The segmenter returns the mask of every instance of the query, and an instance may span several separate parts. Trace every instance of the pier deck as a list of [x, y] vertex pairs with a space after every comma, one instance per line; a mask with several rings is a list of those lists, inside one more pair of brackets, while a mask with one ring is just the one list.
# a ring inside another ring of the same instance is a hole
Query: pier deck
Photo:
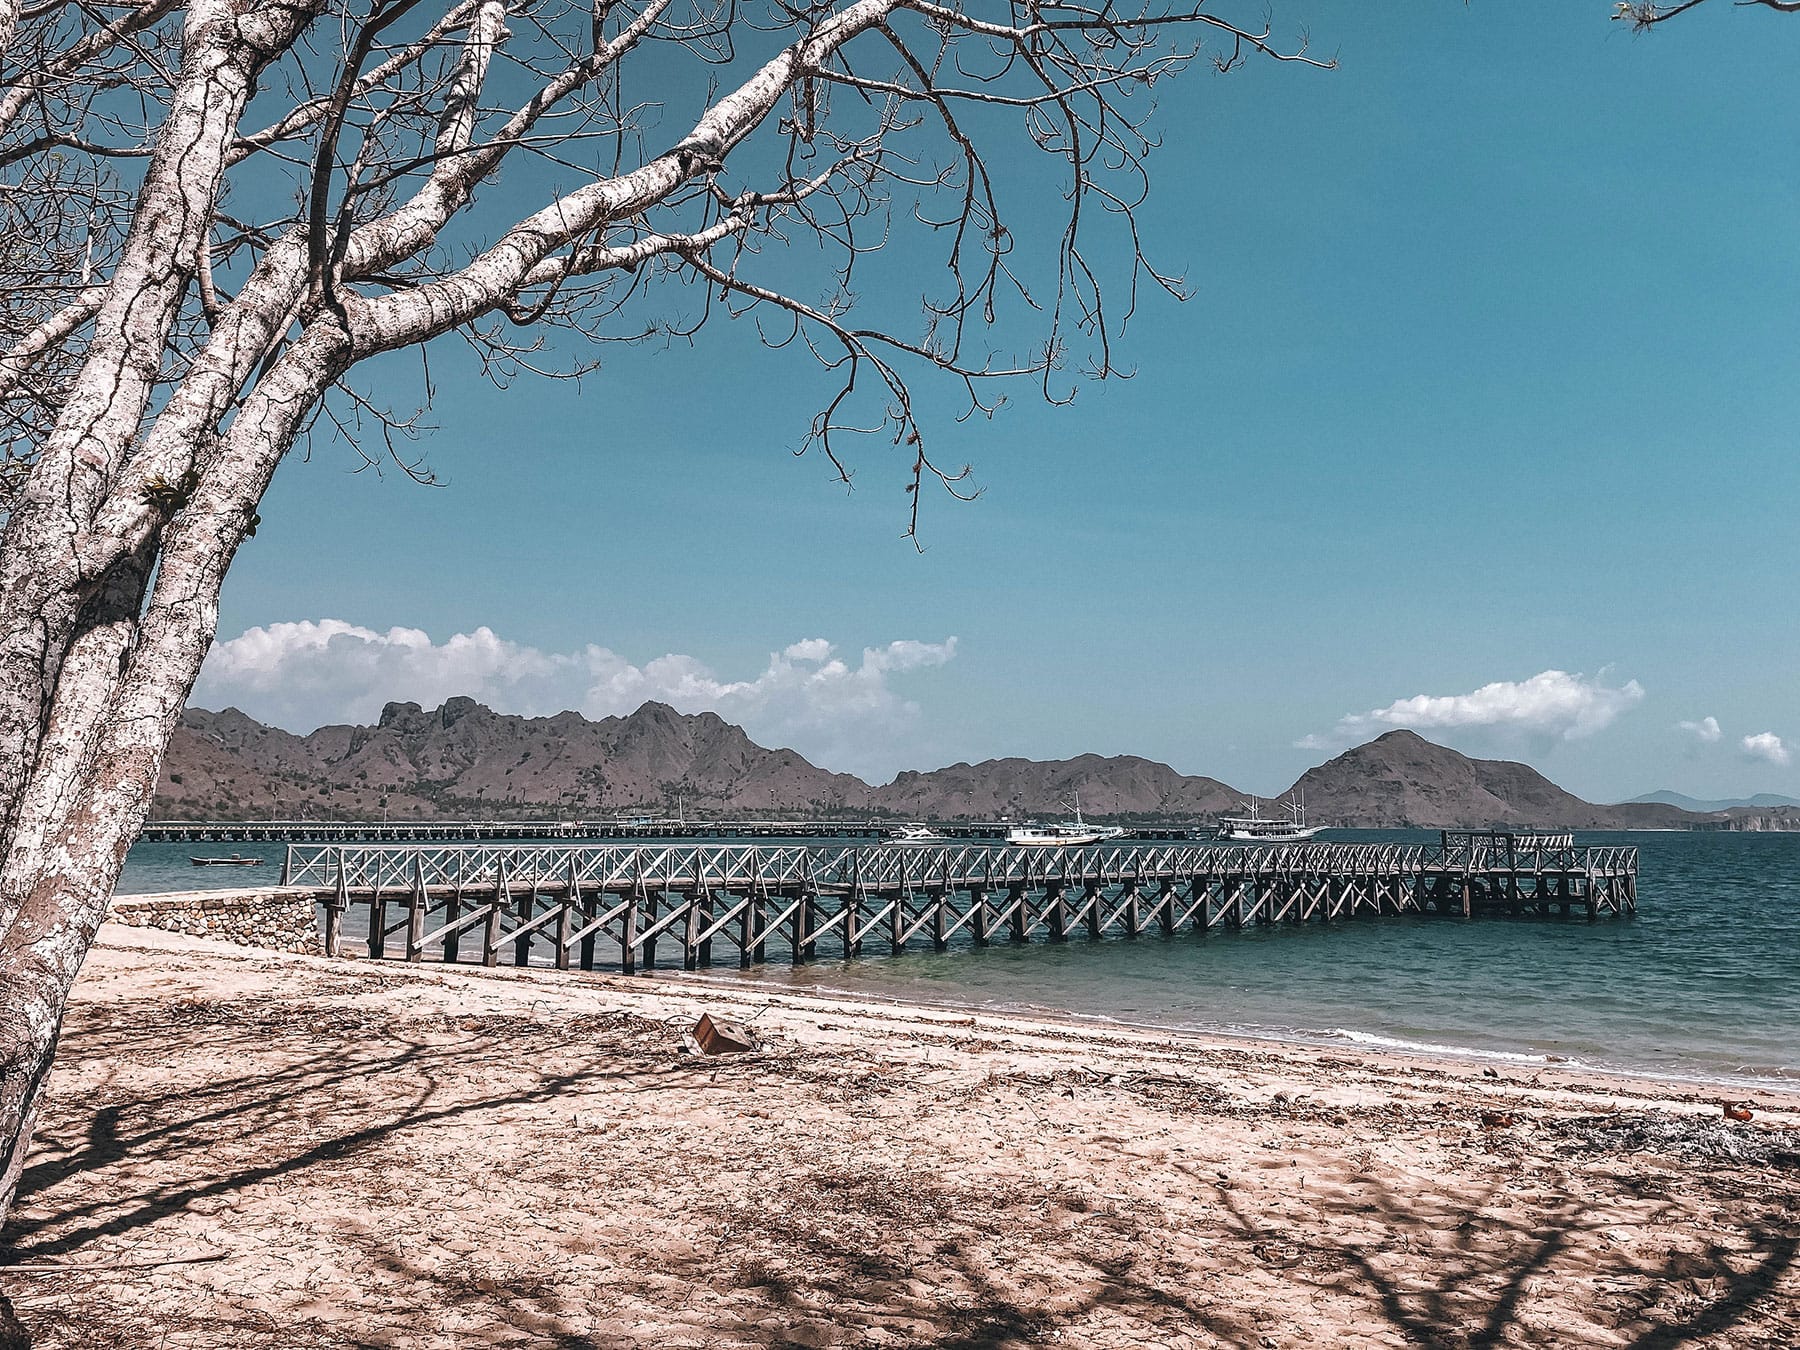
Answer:
[[[893, 834], [898, 826], [890, 819], [757, 820], [753, 819], [694, 820], [623, 818], [598, 820], [333, 821], [312, 820], [149, 821], [138, 835], [142, 842], [293, 842], [328, 843], [529, 841], [792, 839], [883, 839]], [[957, 839], [996, 839], [1005, 836], [1009, 822], [958, 821], [933, 825], [938, 833]], [[1195, 836], [1195, 825], [1147, 824], [1128, 827], [1128, 838], [1184, 841]]]
[[671, 958], [687, 970], [710, 967], [718, 955], [744, 968], [777, 957], [797, 964], [823, 957], [856, 957], [870, 946], [898, 954], [914, 944], [944, 951], [960, 933], [975, 944], [1237, 929], [1256, 924], [1331, 922], [1395, 914], [1617, 916], [1636, 910], [1637, 849], [1575, 845], [1570, 835], [1444, 832], [1437, 845], [1324, 843], [1253, 845], [1119, 843], [1052, 850], [971, 844], [818, 846], [772, 844], [521, 846], [292, 845], [288, 849], [282, 884], [312, 890], [326, 909], [326, 952], [343, 953], [346, 916], [360, 909], [369, 957], [532, 964], [534, 947], [558, 968], [649, 970]]

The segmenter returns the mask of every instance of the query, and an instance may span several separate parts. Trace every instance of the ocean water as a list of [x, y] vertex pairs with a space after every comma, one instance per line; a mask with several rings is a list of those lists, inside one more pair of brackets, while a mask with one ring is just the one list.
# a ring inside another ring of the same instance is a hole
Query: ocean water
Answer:
[[[1800, 834], [1679, 833], [1583, 834], [1579, 842], [1635, 844], [1641, 854], [1638, 916], [1589, 924], [1583, 920], [1409, 917], [1222, 933], [977, 947], [961, 942], [943, 955], [915, 948], [897, 958], [869, 954], [854, 962], [828, 959], [797, 969], [775, 962], [748, 972], [716, 969], [720, 978], [1005, 1011], [1066, 1013], [1130, 1023], [1324, 1043], [1414, 1049], [1524, 1063], [1562, 1056], [1574, 1064], [1699, 1080], [1800, 1087]], [[120, 884], [123, 893], [274, 882], [279, 877], [280, 845], [164, 845], [134, 847]], [[195, 869], [187, 856], [206, 851], [264, 857], [265, 868]], [[1330, 838], [1435, 840], [1430, 833], [1333, 831]]]

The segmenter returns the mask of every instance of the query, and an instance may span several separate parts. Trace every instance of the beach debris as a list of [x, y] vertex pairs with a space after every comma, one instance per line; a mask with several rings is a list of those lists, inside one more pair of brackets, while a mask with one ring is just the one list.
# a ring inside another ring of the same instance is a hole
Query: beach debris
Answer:
[[1487, 1067], [1482, 1070], [1483, 1076], [1496, 1079], [1500, 1078], [1500, 1073], [1495, 1069], [1491, 1067]]
[[754, 1051], [757, 1047], [755, 1035], [747, 1024], [714, 1017], [711, 1013], [703, 1013], [691, 1030], [689, 1036], [699, 1053], [707, 1055], [733, 1054]]
[[1515, 1116], [1512, 1112], [1484, 1110], [1480, 1114], [1481, 1122], [1484, 1128], [1493, 1129], [1511, 1128], [1515, 1123]]
[[1800, 1129], [1745, 1128], [1740, 1122], [1683, 1114], [1622, 1111], [1610, 1114], [1581, 1116], [1543, 1123], [1540, 1128], [1584, 1152], [1609, 1153], [1652, 1153], [1689, 1160], [1800, 1168]]
[[1723, 1114], [1726, 1118], [1744, 1123], [1753, 1119], [1752, 1103], [1747, 1101], [1721, 1103]]
[[[57, 1275], [76, 1275], [84, 1273], [107, 1272], [207, 1263], [226, 1258], [230, 1253], [222, 1248], [185, 1255], [173, 1255], [140, 1259], [116, 1259], [70, 1262], [48, 1261], [27, 1261], [0, 1266], [0, 1274], [41, 1273]], [[0, 1350], [5, 1350], [6, 1342], [0, 1338]]]

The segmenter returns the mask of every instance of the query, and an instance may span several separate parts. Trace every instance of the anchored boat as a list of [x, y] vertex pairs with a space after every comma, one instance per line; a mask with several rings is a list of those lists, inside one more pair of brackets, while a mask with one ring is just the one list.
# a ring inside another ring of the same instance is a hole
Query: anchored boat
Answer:
[[190, 857], [191, 864], [195, 866], [261, 866], [265, 860], [259, 858], [242, 856], [234, 854], [228, 857]]
[[1073, 804], [1074, 820], [1043, 826], [1028, 824], [1012, 828], [1006, 834], [1005, 841], [1009, 846], [1030, 847], [1067, 847], [1087, 845], [1124, 836], [1124, 828], [1113, 826], [1105, 827], [1088, 824], [1082, 818], [1078, 793]]
[[1235, 841], [1263, 843], [1300, 842], [1314, 837], [1322, 827], [1306, 825], [1303, 798], [1297, 796], [1281, 803], [1288, 815], [1288, 819], [1262, 816], [1260, 799], [1252, 797], [1248, 805], [1249, 815], [1221, 818], [1218, 838]]

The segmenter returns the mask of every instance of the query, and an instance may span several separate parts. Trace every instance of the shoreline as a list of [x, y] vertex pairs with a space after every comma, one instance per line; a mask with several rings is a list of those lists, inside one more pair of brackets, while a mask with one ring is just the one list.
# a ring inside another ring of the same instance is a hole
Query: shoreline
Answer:
[[[1050, 1007], [1001, 1007], [942, 999], [908, 998], [825, 985], [778, 987], [771, 980], [745, 979], [728, 974], [659, 970], [653, 978], [686, 980], [698, 985], [737, 989], [777, 989], [780, 993], [904, 1008], [915, 1007], [990, 1017], [1075, 1025], [1103, 1032], [1110, 1028], [1156, 1036], [1182, 1037], [1199, 1045], [1215, 1044], [1246, 1049], [1303, 1049], [1402, 1064], [1422, 1064], [1454, 1071], [1510, 1068], [1519, 1071], [1553, 1071], [1568, 1078], [1586, 1074], [1597, 1079], [1635, 1084], [1651, 1092], [1666, 1088], [1684, 1088], [1694, 1092], [1736, 1093], [1754, 1092], [1788, 1102], [1793, 1109], [1800, 1109], [1800, 1079], [1773, 1079], [1751, 1076], [1682, 1074], [1591, 1063], [1570, 1057], [1558, 1060], [1541, 1053], [1464, 1047], [1393, 1043], [1401, 1038], [1382, 1038], [1386, 1043], [1365, 1043], [1344, 1035], [1267, 1032], [1186, 1023], [1158, 1023]], [[605, 971], [607, 978], [642, 979], [617, 975]], [[601, 972], [579, 972], [587, 977]]]
[[900, 1018], [946, 1028], [976, 1028], [1032, 1036], [1069, 1038], [1136, 1051], [1220, 1051], [1271, 1056], [1313, 1065], [1324, 1060], [1355, 1062], [1373, 1071], [1424, 1071], [1476, 1085], [1500, 1082], [1713, 1108], [1754, 1088], [1760, 1108], [1800, 1128], [1800, 1082], [1790, 1086], [1764, 1080], [1720, 1080], [1522, 1057], [1503, 1061], [1469, 1053], [1284, 1038], [1200, 1027], [1134, 1022], [1105, 1015], [1047, 1008], [1021, 1011], [820, 986], [790, 986], [728, 974], [660, 969], [653, 975], [555, 969], [551, 966], [496, 966], [292, 955], [141, 928], [102, 933], [100, 941], [113, 950], [165, 951], [191, 949], [223, 957], [276, 958], [326, 970], [347, 969], [388, 979], [454, 980], [462, 976], [484, 981], [527, 983], [536, 988], [595, 991], [627, 1002], [659, 1006], [666, 999], [685, 1001], [726, 994], [754, 1011], [727, 1009], [750, 1021], [766, 1010], [821, 1012], [883, 1020]]
[[[1800, 1092], [1800, 1045], [1791, 1031], [1800, 1016], [1800, 963], [1781, 873], [1764, 873], [1763, 851], [1708, 842], [1699, 873], [1675, 862], [1690, 850], [1648, 851], [1659, 859], [1642, 916], [1582, 927], [1580, 917], [1470, 923], [1399, 917], [1372, 924], [1322, 925], [1240, 934], [1214, 931], [1196, 943], [1184, 931], [1172, 942], [1031, 945], [957, 954], [968, 925], [951, 935], [952, 960], [937, 957], [921, 932], [904, 961], [890, 962], [880, 934], [864, 959], [843, 965], [837, 945], [822, 940], [817, 962], [790, 974], [778, 941], [769, 948], [770, 965], [739, 975], [734, 947], [710, 973], [722, 982], [834, 988], [851, 997], [911, 999], [969, 1011], [1074, 1016], [1092, 1023], [1176, 1028], [1203, 1038], [1246, 1038], [1359, 1053], [1376, 1049], [1472, 1064], [1550, 1064], [1739, 1096]], [[663, 953], [665, 970], [682, 966], [679, 943]], [[604, 947], [597, 953], [618, 969], [618, 952]], [[1697, 879], [1718, 881], [1715, 894]]]
[[[445, 1350], [473, 1345], [745, 1347], [1226, 1346], [1675, 1343], [1784, 1347], [1800, 1341], [1800, 1240], [1792, 1236], [1792, 1181], [1800, 1162], [1800, 1097], [1760, 1095], [1749, 1125], [1723, 1119], [1717, 1094], [1550, 1065], [1526, 1071], [1420, 1057], [763, 987], [676, 972], [644, 977], [323, 959], [108, 924], [77, 986], [38, 1139], [4, 1241], [0, 1284], [44, 1350], [137, 1346], [147, 1325], [186, 1350], [289, 1350], [329, 1343]], [[682, 1037], [703, 1011], [750, 1024], [753, 1052], [709, 1057], [684, 1050]]]

